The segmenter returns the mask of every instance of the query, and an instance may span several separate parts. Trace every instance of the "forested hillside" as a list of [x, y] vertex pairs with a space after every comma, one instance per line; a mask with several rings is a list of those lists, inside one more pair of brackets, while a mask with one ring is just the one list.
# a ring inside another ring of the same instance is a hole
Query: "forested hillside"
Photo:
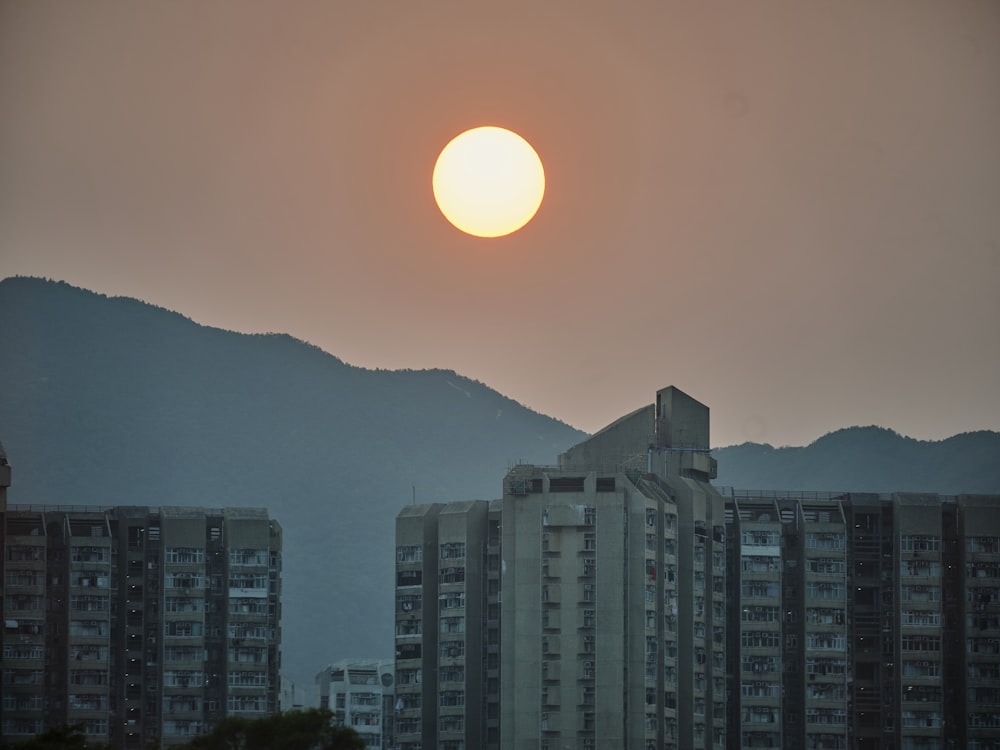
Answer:
[[23, 504], [265, 506], [284, 528], [284, 655], [286, 671], [308, 681], [329, 660], [348, 657], [388, 657], [392, 650], [394, 516], [406, 503], [499, 497], [506, 468], [518, 461], [553, 464], [558, 454], [586, 436], [572, 427], [527, 409], [486, 386], [449, 371], [372, 371], [355, 367], [288, 335], [245, 335], [201, 326], [178, 314], [131, 299], [109, 298], [62, 283], [11, 277], [0, 283], [0, 437], [14, 471], [9, 502]]

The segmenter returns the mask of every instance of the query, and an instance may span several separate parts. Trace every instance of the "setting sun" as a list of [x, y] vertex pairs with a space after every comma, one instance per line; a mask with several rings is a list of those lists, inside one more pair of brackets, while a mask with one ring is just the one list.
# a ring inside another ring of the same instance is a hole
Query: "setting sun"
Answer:
[[517, 231], [531, 220], [541, 204], [545, 189], [545, 177], [543, 165], [533, 147], [517, 133], [499, 127], [487, 126], [465, 131], [450, 141], [441, 152], [434, 167], [432, 184], [435, 200], [445, 218], [463, 232], [480, 237], [499, 237]]

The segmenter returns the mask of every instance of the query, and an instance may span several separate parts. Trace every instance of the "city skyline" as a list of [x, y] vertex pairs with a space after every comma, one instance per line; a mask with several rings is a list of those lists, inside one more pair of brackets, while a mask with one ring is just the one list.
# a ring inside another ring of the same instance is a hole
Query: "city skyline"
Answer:
[[[1000, 425], [997, 285], [1000, 280], [1000, 155], [993, 135], [1000, 130], [1000, 9], [989, 3], [846, 3], [804, 10], [793, 2], [705, 9], [694, 5], [571, 3], [483, 5], [438, 1], [413, 7], [387, 3], [161, 5], [0, 3], [0, 274], [50, 277], [102, 293], [140, 298], [209, 325], [238, 331], [290, 333], [360, 367], [395, 369], [451, 368], [549, 416], [591, 433], [643, 404], [629, 399], [668, 379], [692, 385], [713, 411], [712, 444], [803, 445], [844, 426], [878, 424], [925, 441]], [[458, 132], [483, 123], [511, 127], [534, 144], [546, 168], [547, 192], [539, 213], [525, 229], [495, 241], [464, 236], [442, 219], [430, 191], [431, 170], [439, 150]]]

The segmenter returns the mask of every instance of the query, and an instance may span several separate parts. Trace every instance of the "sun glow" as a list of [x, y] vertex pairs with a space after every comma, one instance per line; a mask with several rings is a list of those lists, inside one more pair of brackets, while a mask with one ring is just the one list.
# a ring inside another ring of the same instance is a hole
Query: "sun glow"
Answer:
[[433, 193], [439, 209], [448, 221], [465, 233], [480, 237], [500, 237], [518, 230], [533, 218], [541, 204], [545, 189], [545, 175], [542, 163], [532, 146], [518, 134], [500, 127], [486, 126], [465, 131], [450, 141], [441, 152], [435, 165], [432, 178]]

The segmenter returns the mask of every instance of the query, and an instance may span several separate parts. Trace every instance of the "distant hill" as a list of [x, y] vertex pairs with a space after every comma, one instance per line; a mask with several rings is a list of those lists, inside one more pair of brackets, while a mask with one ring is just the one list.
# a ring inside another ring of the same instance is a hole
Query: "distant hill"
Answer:
[[394, 516], [407, 503], [500, 497], [507, 467], [519, 461], [549, 464], [586, 434], [530, 410], [484, 385], [449, 371], [372, 371], [351, 366], [317, 348], [285, 335], [244, 335], [201, 326], [175, 313], [128, 298], [110, 298], [61, 283], [29, 278], [0, 280], [0, 437], [14, 471], [8, 502], [19, 504], [265, 506], [284, 528], [284, 671], [297, 680], [311, 681], [314, 674], [335, 658], [392, 656]]
[[713, 455], [719, 462], [719, 477], [714, 483], [741, 489], [770, 489], [871, 492], [932, 492], [945, 494], [980, 493], [989, 494], [1000, 493], [1000, 433], [993, 431], [965, 433], [940, 441], [918, 441], [884, 428], [871, 426], [848, 428], [829, 433], [807, 446], [775, 448], [769, 445], [750, 443], [713, 450]]
[[[394, 517], [406, 503], [499, 497], [506, 468], [517, 461], [553, 465], [560, 453], [586, 437], [582, 431], [527, 409], [484, 385], [449, 371], [375, 371], [358, 368], [288, 335], [245, 335], [202, 326], [178, 314], [129, 298], [109, 298], [59, 282], [27, 278], [0, 280], [0, 437], [14, 471], [9, 501], [18, 504], [265, 506], [285, 529], [283, 673], [307, 684], [323, 665], [339, 658], [392, 656]], [[829, 434], [803, 449], [749, 444], [718, 449], [719, 485], [758, 489], [971, 492], [1000, 492], [1000, 433], [960, 435], [939, 443], [923, 443], [880, 428], [852, 428]]]

